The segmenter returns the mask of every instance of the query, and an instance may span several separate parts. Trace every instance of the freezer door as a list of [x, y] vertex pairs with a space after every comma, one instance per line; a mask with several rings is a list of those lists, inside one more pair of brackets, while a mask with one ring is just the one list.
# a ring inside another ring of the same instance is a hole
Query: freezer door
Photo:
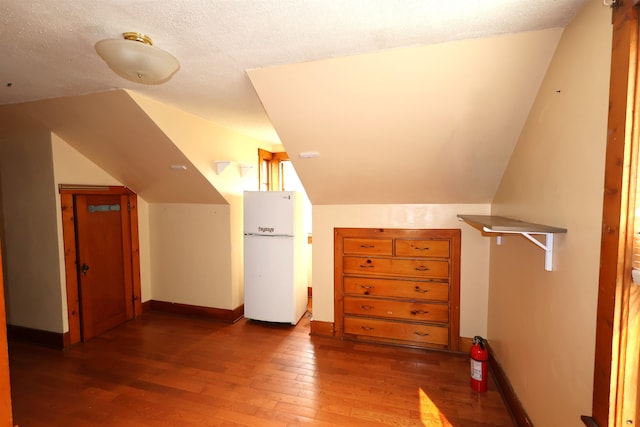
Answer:
[[296, 192], [248, 191], [244, 193], [244, 234], [281, 235], [293, 236], [295, 231], [295, 221], [302, 219], [296, 217], [295, 203], [296, 199]]
[[276, 236], [245, 236], [244, 243], [244, 271], [245, 297], [244, 316], [249, 319], [273, 322], [291, 323], [295, 324], [299, 320], [294, 312], [295, 285], [294, 280], [294, 242], [292, 237]]

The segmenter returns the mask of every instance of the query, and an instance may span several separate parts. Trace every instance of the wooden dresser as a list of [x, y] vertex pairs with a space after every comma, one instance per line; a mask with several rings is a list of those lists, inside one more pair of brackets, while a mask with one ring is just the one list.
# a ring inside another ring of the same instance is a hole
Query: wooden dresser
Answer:
[[335, 336], [349, 339], [415, 347], [445, 349], [453, 351], [459, 351], [459, 320], [460, 244], [461, 234], [459, 229], [392, 229], [336, 228], [334, 232], [335, 306], [335, 317], [334, 332]]

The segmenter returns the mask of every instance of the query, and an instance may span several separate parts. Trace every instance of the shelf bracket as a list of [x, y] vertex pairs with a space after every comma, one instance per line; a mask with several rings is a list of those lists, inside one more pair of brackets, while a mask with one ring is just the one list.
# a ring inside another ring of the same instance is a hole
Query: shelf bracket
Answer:
[[[519, 234], [523, 236], [545, 251], [545, 271], [553, 271], [553, 262], [554, 234], [561, 233], [566, 233], [568, 229], [521, 221], [506, 217], [486, 215], [460, 215], [459, 213], [458, 218], [484, 233], [497, 236], [497, 245], [501, 244], [503, 234]], [[543, 243], [532, 235], [545, 235], [545, 242]]]
[[[497, 244], [501, 245], [501, 234], [520, 234], [545, 251], [545, 271], [553, 271], [553, 251], [554, 233], [534, 232], [506, 231], [495, 231], [485, 226], [483, 229], [484, 232], [498, 234], [497, 239]], [[531, 235], [545, 235], [545, 242], [544, 244]]]

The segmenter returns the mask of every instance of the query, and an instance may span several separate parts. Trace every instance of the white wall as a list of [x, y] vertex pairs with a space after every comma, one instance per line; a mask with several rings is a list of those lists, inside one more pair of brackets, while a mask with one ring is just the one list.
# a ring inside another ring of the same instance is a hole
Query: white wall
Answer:
[[482, 237], [478, 231], [457, 219], [457, 214], [474, 214], [487, 215], [490, 211], [490, 205], [313, 205], [313, 319], [317, 321], [334, 322], [333, 304], [334, 300], [334, 264], [333, 233], [334, 227], [395, 228], [454, 228], [462, 230], [461, 247], [461, 307], [460, 332], [462, 337], [486, 336], [487, 328], [489, 253], [489, 239]]
[[593, 373], [605, 154], [607, 136], [608, 94], [612, 27], [610, 8], [604, 7], [601, 1], [590, 0], [572, 23], [566, 28], [492, 205], [493, 214], [568, 228], [568, 233], [556, 237], [554, 271], [544, 271], [543, 251], [523, 238], [515, 236], [505, 237], [501, 246], [491, 245], [491, 257], [488, 335], [489, 341], [534, 425], [548, 427], [582, 426], [579, 416], [591, 413]]

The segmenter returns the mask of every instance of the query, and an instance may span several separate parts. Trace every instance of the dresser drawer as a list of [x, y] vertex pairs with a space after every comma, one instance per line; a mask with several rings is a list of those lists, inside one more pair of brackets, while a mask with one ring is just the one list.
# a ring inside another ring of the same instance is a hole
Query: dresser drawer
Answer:
[[335, 227], [334, 232], [334, 336], [347, 339], [391, 345], [460, 351], [460, 267], [461, 231], [456, 229], [346, 228]]
[[344, 238], [343, 243], [343, 250], [345, 254], [368, 255], [378, 255], [391, 256], [393, 252], [393, 239], [359, 238]]
[[405, 280], [359, 277], [344, 277], [343, 281], [345, 294], [366, 296], [393, 297], [415, 300], [425, 300], [448, 301], [449, 295], [449, 284], [446, 282], [437, 282]]
[[396, 241], [396, 246], [395, 255], [401, 257], [411, 257], [434, 258], [449, 258], [450, 254], [450, 245], [448, 240], [420, 240], [398, 239]]
[[358, 336], [382, 338], [416, 342], [421, 343], [444, 345], [448, 345], [448, 328], [444, 326], [439, 326], [410, 323], [344, 316], [344, 333]]
[[448, 323], [448, 305], [444, 304], [433, 304], [418, 302], [413, 302], [362, 297], [347, 297], [344, 298], [344, 313], [347, 314], [380, 317], [395, 319], [433, 322], [444, 323]]
[[449, 265], [448, 261], [427, 260], [416, 259], [379, 258], [369, 257], [371, 258], [345, 256], [343, 259], [343, 270], [345, 274], [389, 275], [400, 276], [406, 276], [436, 278], [448, 278], [449, 272]]

